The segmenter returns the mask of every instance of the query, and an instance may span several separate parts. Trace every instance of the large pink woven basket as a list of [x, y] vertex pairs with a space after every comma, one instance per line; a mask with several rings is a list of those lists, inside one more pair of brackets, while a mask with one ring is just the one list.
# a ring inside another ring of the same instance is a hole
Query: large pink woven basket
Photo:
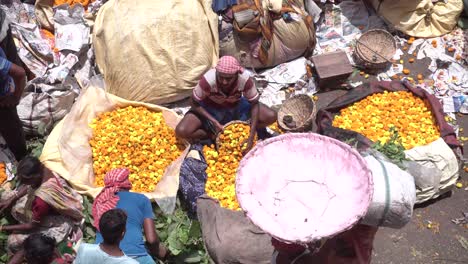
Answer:
[[238, 202], [250, 220], [256, 225], [280, 241], [291, 243], [305, 244], [333, 236], [349, 229], [357, 223], [366, 213], [373, 194], [373, 185], [371, 173], [365, 161], [358, 152], [341, 142], [331, 138], [312, 133], [300, 133], [296, 134], [285, 134], [260, 142], [241, 160], [236, 179], [236, 191]]

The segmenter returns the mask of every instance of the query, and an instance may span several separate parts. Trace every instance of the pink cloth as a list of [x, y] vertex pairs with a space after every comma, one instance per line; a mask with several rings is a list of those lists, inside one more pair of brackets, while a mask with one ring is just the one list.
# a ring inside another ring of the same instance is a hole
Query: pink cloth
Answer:
[[249, 219], [256, 225], [280, 241], [304, 245], [325, 238], [331, 237], [353, 227], [366, 213], [372, 197], [373, 185], [371, 172], [366, 163], [359, 153], [344, 143], [331, 138], [312, 133], [296, 133], [283, 135], [260, 142], [241, 160], [237, 173], [236, 182], [236, 194], [240, 205]]
[[244, 69], [243, 68], [235, 57], [231, 56], [224, 56], [222, 57], [221, 57], [216, 66], [216, 71], [227, 74], [235, 74], [242, 73]]
[[94, 220], [94, 225], [99, 231], [99, 221], [102, 215], [107, 211], [112, 209], [116, 207], [119, 197], [115, 194], [122, 190], [130, 190], [132, 187], [131, 183], [128, 178], [130, 172], [126, 167], [121, 169], [114, 169], [110, 171], [105, 175], [104, 182], [105, 186], [101, 192], [97, 196], [93, 203], [92, 213]]

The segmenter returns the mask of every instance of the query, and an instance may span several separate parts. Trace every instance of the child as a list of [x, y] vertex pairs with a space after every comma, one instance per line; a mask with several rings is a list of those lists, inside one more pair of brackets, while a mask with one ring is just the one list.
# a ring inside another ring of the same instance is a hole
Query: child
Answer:
[[23, 243], [25, 260], [29, 264], [60, 264], [71, 263], [71, 260], [68, 262], [64, 259], [60, 257], [56, 247], [56, 242], [54, 238], [45, 235], [41, 233], [34, 233], [29, 236]]

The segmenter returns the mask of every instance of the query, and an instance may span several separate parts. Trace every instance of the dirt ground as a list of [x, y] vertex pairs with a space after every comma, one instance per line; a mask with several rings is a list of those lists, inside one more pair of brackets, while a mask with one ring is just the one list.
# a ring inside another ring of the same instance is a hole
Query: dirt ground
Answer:
[[[445, 263], [449, 264], [454, 263], [468, 263], [468, 228], [452, 223], [451, 219], [463, 217], [463, 212], [468, 213], [468, 188], [468, 174], [464, 172], [461, 165], [460, 181], [464, 186], [461, 188], [454, 188], [454, 190], [443, 197], [419, 206], [415, 208], [412, 220], [403, 229], [380, 228], [375, 238], [372, 264], [410, 264]], [[327, 105], [336, 98], [346, 92], [342, 90], [334, 90], [336, 91], [322, 92], [318, 94], [317, 106], [319, 109]], [[410, 65], [412, 71], [428, 75], [427, 68], [428, 60], [424, 60]], [[457, 120], [460, 127], [465, 129], [461, 135], [468, 138], [468, 115], [458, 115]], [[358, 75], [353, 77], [354, 81], [359, 80], [365, 82], [374, 79], [372, 76], [367, 80]], [[464, 158], [468, 160], [468, 142], [464, 147]], [[429, 220], [432, 224], [431, 229], [428, 228]], [[466, 243], [465, 248], [462, 243]]]

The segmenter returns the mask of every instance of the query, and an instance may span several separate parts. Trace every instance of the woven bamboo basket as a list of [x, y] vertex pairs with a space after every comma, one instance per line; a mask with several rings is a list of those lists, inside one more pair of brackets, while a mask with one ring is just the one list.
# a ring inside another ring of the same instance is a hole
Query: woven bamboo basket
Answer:
[[307, 95], [303, 94], [299, 94], [292, 97], [286, 100], [280, 108], [278, 112], [278, 126], [283, 130], [287, 132], [303, 132], [312, 130], [313, 119], [314, 119], [316, 112], [316, 107], [314, 101]]
[[368, 31], [361, 36], [356, 43], [354, 55], [357, 64], [365, 68], [372, 70], [380, 70], [384, 69], [391, 64], [391, 60], [395, 54], [397, 46], [395, 41], [392, 35], [388, 32], [384, 30], [378, 29]]
[[[250, 123], [245, 121], [235, 120], [230, 122], [229, 122], [224, 125], [223, 127], [226, 128], [231, 125], [234, 124], [241, 124], [250, 125]], [[222, 133], [222, 131], [221, 131], [217, 134], [216, 139], [216, 147], [218, 150], [220, 143], [220, 137]]]

